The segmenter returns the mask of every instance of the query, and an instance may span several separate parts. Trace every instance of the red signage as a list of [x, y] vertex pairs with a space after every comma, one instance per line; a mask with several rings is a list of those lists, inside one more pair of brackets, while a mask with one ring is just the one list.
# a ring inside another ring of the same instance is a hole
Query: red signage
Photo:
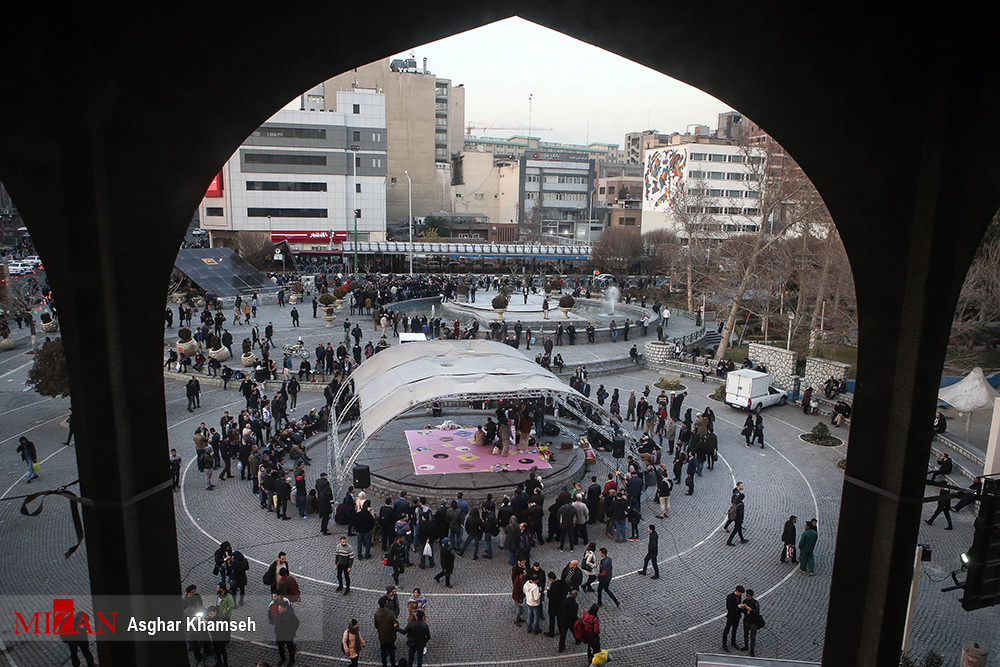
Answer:
[[206, 192], [205, 197], [223, 197], [222, 186], [222, 177], [221, 172], [215, 176], [211, 182]]
[[296, 243], [330, 243], [332, 233], [332, 241], [335, 243], [341, 243], [348, 240], [348, 235], [346, 231], [336, 231], [332, 232], [324, 231], [271, 231], [271, 239], [274, 243], [285, 241]]

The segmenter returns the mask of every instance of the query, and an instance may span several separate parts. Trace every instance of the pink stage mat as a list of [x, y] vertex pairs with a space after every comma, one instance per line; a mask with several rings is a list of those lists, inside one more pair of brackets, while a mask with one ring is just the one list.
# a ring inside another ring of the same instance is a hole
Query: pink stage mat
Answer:
[[534, 467], [541, 469], [551, 469], [551, 464], [538, 454], [537, 448], [531, 448], [527, 454], [519, 454], [511, 447], [506, 458], [492, 453], [492, 446], [474, 446], [475, 429], [464, 428], [456, 430], [442, 430], [430, 429], [405, 431], [416, 475], [516, 471], [526, 471]]

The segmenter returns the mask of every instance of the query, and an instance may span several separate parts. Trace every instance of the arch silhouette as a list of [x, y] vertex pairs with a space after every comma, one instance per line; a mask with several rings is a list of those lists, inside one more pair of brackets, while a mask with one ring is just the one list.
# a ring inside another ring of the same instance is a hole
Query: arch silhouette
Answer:
[[[1000, 202], [996, 136], [988, 131], [1000, 97], [988, 20], [967, 21], [960, 11], [933, 16], [933, 38], [924, 16], [899, 14], [894, 7], [779, 8], [735, 2], [716, 5], [716, 21], [695, 4], [634, 3], [626, 10], [610, 3], [513, 0], [499, 9], [476, 3], [433, 2], [401, 4], [373, 14], [367, 5], [321, 4], [301, 12], [290, 6], [224, 3], [188, 8], [166, 3], [103, 7], [24, 5], [7, 10], [6, 100], [0, 107], [0, 174], [32, 232], [57, 296], [71, 376], [82, 493], [102, 506], [83, 508], [93, 593], [175, 594], [179, 589], [171, 497], [162, 491], [141, 495], [165, 483], [166, 420], [159, 374], [161, 293], [189, 218], [213, 175], [246, 136], [289, 99], [327, 76], [411, 47], [515, 14], [609, 50], [698, 87], [750, 116], [786, 148], [815, 183], [834, 216], [854, 271], [860, 319], [857, 391], [853, 423], [855, 446], [848, 460], [831, 594], [824, 664], [892, 664], [898, 656], [918, 522], [930, 437], [928, 425], [957, 294], [983, 232]], [[102, 663], [177, 664], [182, 647], [115, 643], [100, 646]]]

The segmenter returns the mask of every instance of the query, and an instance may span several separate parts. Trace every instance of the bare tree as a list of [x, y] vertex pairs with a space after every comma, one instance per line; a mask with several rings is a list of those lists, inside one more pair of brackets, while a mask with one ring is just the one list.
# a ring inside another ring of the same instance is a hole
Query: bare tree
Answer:
[[[949, 365], [957, 369], [965, 370], [976, 364], [980, 356], [978, 347], [989, 343], [996, 334], [988, 329], [990, 324], [1000, 319], [1000, 238], [989, 231], [968, 272], [960, 294], [951, 330], [950, 343], [952, 354]], [[1000, 226], [996, 218], [990, 230]]]
[[719, 359], [724, 355], [741, 305], [757, 274], [760, 263], [778, 242], [795, 233], [812, 235], [811, 226], [833, 224], [824, 203], [813, 185], [794, 161], [768, 136], [758, 143], [743, 142], [742, 151], [749, 170], [750, 182], [758, 185], [756, 200], [758, 204], [756, 214], [762, 222], [756, 232], [744, 235], [744, 245], [740, 246], [739, 256], [735, 257], [735, 270], [729, 272], [732, 300], [717, 353]]
[[595, 269], [621, 276], [629, 272], [630, 268], [641, 262], [643, 251], [643, 241], [637, 230], [621, 227], [612, 227], [604, 231], [594, 246], [592, 253], [592, 262]]
[[268, 232], [252, 232], [244, 231], [239, 233], [237, 243], [237, 252], [240, 257], [256, 268], [261, 269], [273, 258], [274, 247]]
[[708, 195], [709, 189], [706, 181], [702, 179], [695, 179], [688, 184], [680, 183], [670, 202], [671, 213], [679, 228], [678, 236], [686, 242], [686, 249], [680, 255], [683, 260], [684, 277], [683, 281], [686, 287], [688, 312], [694, 310], [695, 294], [699, 287], [707, 287], [704, 283], [707, 276], [703, 273], [699, 275], [699, 268], [707, 263], [707, 255], [703, 237], [710, 235], [718, 236], [722, 230], [722, 225], [711, 211], [718, 210], [718, 200]]

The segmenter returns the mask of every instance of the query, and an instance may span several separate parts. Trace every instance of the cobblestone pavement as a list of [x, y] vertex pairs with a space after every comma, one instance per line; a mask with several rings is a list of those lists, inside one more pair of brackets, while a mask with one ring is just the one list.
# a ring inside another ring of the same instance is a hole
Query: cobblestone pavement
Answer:
[[[764, 411], [766, 449], [746, 448], [739, 433], [745, 415], [706, 397], [716, 386], [688, 379], [687, 404], [696, 412], [710, 403], [716, 413], [722, 459], [715, 471], [705, 471], [692, 498], [676, 491], [669, 519], [656, 519], [651, 491], [644, 497], [644, 519], [656, 522], [660, 534], [661, 580], [637, 576], [646, 549], [644, 541], [618, 544], [594, 527], [590, 538], [608, 548], [616, 566], [613, 590], [622, 602], [620, 610], [609, 603], [601, 608], [602, 639], [617, 665], [693, 665], [695, 653], [719, 651], [725, 595], [738, 583], [756, 589], [768, 626], [758, 634], [757, 652], [762, 657], [821, 659], [832, 556], [843, 473], [835, 466], [845, 447], [821, 449], [797, 438], [817, 422], [792, 406]], [[165, 382], [170, 441], [185, 457], [184, 491], [174, 494], [183, 583], [212, 588], [212, 556], [218, 541], [229, 540], [252, 559], [245, 612], [261, 619], [269, 597], [260, 577], [279, 551], [286, 551], [305, 596], [326, 598], [323, 641], [302, 640], [299, 665], [328, 665], [342, 659], [338, 640], [349, 618], [358, 618], [367, 644], [361, 664], [380, 663], [371, 619], [379, 596], [391, 579], [375, 548], [372, 559], [355, 564], [351, 596], [336, 594], [331, 552], [342, 527], [329, 537], [318, 535], [318, 519], [280, 521], [260, 509], [246, 482], [223, 480], [210, 492], [191, 464], [193, 429], [201, 422], [216, 423], [223, 409], [238, 410], [243, 402], [235, 390], [205, 389], [201, 410], [187, 414], [182, 383]], [[416, 585], [428, 595], [432, 637], [427, 665], [490, 665], [516, 661], [526, 665], [583, 665], [582, 646], [557, 655], [555, 641], [514, 626], [508, 566], [502, 554], [492, 560], [458, 559], [451, 590], [432, 580], [433, 571], [409, 568], [400, 581], [403, 600]], [[25, 368], [0, 380], [0, 443], [6, 447], [0, 468], [0, 488], [5, 498], [75, 480], [74, 447], [64, 447], [67, 399], [43, 399], [22, 387]], [[0, 571], [6, 594], [48, 593], [85, 594], [89, 586], [84, 549], [66, 561], [61, 553], [75, 541], [64, 502], [50, 499], [40, 517], [22, 517], [18, 512], [19, 502], [0, 502], [0, 521], [5, 537]], [[919, 591], [912, 647], [918, 654], [932, 648], [946, 656], [945, 664], [957, 665], [961, 642], [972, 639], [999, 647], [1000, 609], [961, 612], [957, 593], [938, 592], [959, 553], [971, 544], [973, 515], [966, 510], [954, 516], [955, 530], [945, 532], [940, 517], [934, 526], [921, 525], [921, 540], [932, 544], [935, 560], [925, 565]], [[821, 521], [815, 578], [778, 561], [782, 523], [791, 514]], [[747, 484], [746, 543], [727, 548], [721, 528], [734, 478]], [[54, 643], [13, 644], [2, 654], [11, 665], [69, 664], [64, 646]], [[43, 462], [41, 478], [29, 487], [13, 447], [23, 432], [35, 442]], [[253, 665], [257, 659], [276, 660], [272, 646], [234, 642], [230, 652], [234, 665]], [[608, 387], [639, 390], [661, 374], [638, 369], [599, 379]], [[546, 570], [559, 570], [572, 557], [548, 543], [532, 552]], [[315, 474], [325, 467], [325, 446], [313, 448]], [[298, 414], [323, 400], [314, 394], [302, 394]], [[582, 610], [595, 601], [595, 594], [584, 593], [579, 600]]]

